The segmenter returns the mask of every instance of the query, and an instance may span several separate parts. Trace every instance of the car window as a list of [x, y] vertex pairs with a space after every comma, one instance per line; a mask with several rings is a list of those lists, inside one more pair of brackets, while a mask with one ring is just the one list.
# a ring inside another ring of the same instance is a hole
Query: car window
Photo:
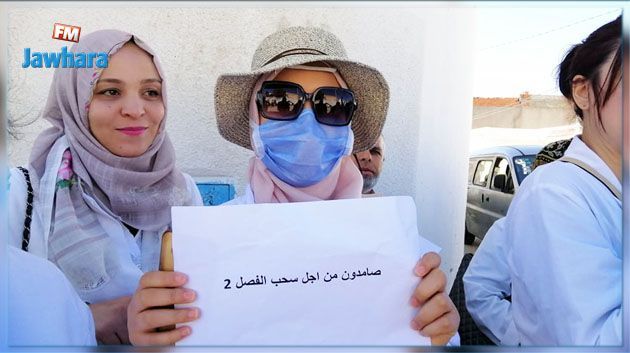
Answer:
[[537, 155], [526, 155], [524, 156], [514, 157], [513, 161], [514, 161], [515, 170], [517, 177], [519, 186], [525, 178], [533, 171], [532, 166], [535, 159]]
[[496, 176], [501, 175], [505, 176], [505, 184], [503, 188], [495, 188], [494, 182], [489, 185], [494, 190], [500, 191], [506, 193], [514, 193], [514, 185], [510, 168], [509, 161], [505, 158], [499, 157], [495, 163], [492, 178], [493, 181]]
[[476, 171], [473, 180], [473, 184], [484, 187], [488, 185], [488, 181], [490, 173], [492, 168], [493, 162], [492, 160], [480, 160], [477, 165]]

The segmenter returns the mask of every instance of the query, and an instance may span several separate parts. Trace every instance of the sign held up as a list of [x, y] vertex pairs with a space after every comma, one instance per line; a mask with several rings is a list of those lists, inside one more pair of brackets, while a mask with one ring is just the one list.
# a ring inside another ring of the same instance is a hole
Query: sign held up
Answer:
[[188, 286], [197, 292], [197, 301], [193, 304], [201, 309], [201, 318], [191, 324], [192, 334], [178, 345], [272, 345], [276, 346], [291, 345], [430, 345], [430, 341], [408, 326], [417, 311], [408, 302], [419, 280], [412, 272], [415, 264], [426, 251], [439, 251], [437, 247], [418, 235], [415, 204], [410, 197], [385, 197], [377, 198], [295, 203], [173, 208], [173, 247], [175, 270], [189, 274]]

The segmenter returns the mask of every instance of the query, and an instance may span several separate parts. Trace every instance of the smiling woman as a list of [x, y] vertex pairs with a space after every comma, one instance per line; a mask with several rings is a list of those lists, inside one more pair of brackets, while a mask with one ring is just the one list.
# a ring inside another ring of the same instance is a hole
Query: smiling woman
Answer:
[[[133, 43], [129, 42], [122, 47], [111, 60], [108, 69], [104, 70], [95, 86], [92, 100], [89, 106], [88, 117], [89, 127], [92, 134], [109, 152], [121, 157], [138, 157], [147, 150], [155, 138], [157, 134], [165, 113], [162, 97], [162, 81], [153, 63], [150, 55]], [[127, 65], [134, 61], [137, 65]]]
[[99, 343], [115, 344], [128, 343], [126, 317], [129, 295], [133, 293], [143, 272], [157, 270], [162, 234], [171, 226], [170, 207], [177, 205], [202, 205], [201, 198], [192, 178], [175, 168], [174, 149], [164, 129], [166, 116], [166, 90], [160, 63], [150, 47], [134, 35], [114, 30], [90, 33], [72, 48], [73, 52], [99, 51], [109, 53], [109, 66], [105, 69], [91, 68], [60, 68], [56, 70], [43, 115], [53, 126], [39, 135], [33, 147], [28, 168], [11, 170], [9, 216], [10, 244], [49, 260], [57, 266], [68, 279], [82, 300], [89, 303]]

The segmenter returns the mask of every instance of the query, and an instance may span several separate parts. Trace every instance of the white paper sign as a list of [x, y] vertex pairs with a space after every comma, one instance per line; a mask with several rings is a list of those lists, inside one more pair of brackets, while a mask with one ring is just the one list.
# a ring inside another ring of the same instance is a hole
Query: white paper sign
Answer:
[[410, 328], [410, 323], [416, 311], [408, 302], [419, 280], [413, 273], [414, 265], [426, 251], [440, 251], [437, 247], [418, 235], [415, 204], [410, 197], [385, 197], [361, 199], [281, 204], [238, 205], [207, 207], [173, 207], [173, 245], [175, 269], [190, 275], [188, 287], [197, 291], [199, 299], [193, 304], [201, 309], [201, 318], [191, 324], [193, 334], [182, 341], [180, 345], [407, 345], [431, 345], [429, 340]]

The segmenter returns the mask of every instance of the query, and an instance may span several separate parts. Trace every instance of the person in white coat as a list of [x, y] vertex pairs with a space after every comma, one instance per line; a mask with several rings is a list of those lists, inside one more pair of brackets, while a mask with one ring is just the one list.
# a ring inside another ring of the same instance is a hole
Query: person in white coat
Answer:
[[86, 35], [70, 49], [74, 53], [107, 53], [107, 68], [81, 67], [56, 69], [43, 115], [53, 126], [41, 133], [35, 141], [27, 168], [11, 169], [9, 198], [9, 243], [35, 255], [49, 259], [68, 279], [82, 300], [88, 303], [94, 318], [97, 338], [100, 344], [129, 344], [126, 321], [127, 305], [143, 273], [158, 269], [162, 233], [171, 226], [170, 207], [176, 205], [202, 205], [201, 197], [192, 178], [176, 169], [174, 149], [165, 131], [166, 109], [166, 82], [156, 54], [138, 37], [117, 30], [102, 30]]
[[[218, 127], [221, 135], [229, 141], [256, 152], [249, 162], [249, 182], [245, 194], [227, 204], [278, 203], [361, 198], [363, 180], [358, 168], [353, 163], [350, 152], [366, 150], [375, 145], [384, 124], [389, 100], [389, 90], [385, 79], [378, 70], [348, 58], [341, 42], [331, 33], [318, 28], [291, 27], [279, 31], [265, 38], [257, 49], [252, 62], [252, 72], [220, 76], [215, 87], [215, 104]], [[140, 345], [171, 344], [191, 333], [190, 327], [182, 324], [176, 331], [156, 332], [156, 327], [191, 321], [201, 315], [196, 308], [169, 310], [146, 310], [152, 307], [172, 304], [189, 303], [194, 300], [195, 294], [192, 290], [180, 287], [186, 282], [184, 274], [153, 272], [144, 275], [140, 286], [129, 307], [129, 330], [132, 343]], [[444, 273], [439, 269], [440, 256], [429, 252], [417, 265], [416, 274], [422, 278], [411, 298], [410, 305], [420, 309], [409, 325], [437, 345], [458, 343], [457, 329], [460, 317], [445, 291], [446, 282]]]
[[579, 346], [592, 345], [622, 345], [622, 249], [621, 162], [622, 155], [621, 16], [595, 31], [569, 51], [559, 67], [559, 85], [562, 93], [573, 105], [576, 113], [583, 121], [583, 133], [573, 138], [563, 157], [556, 161], [539, 167], [526, 179], [513, 200], [506, 217], [495, 222], [481, 244], [464, 276], [467, 309], [480, 328], [496, 343], [510, 345]]
[[47, 260], [31, 254], [13, 246], [8, 246], [8, 302], [7, 314], [9, 326], [8, 331], [8, 346], [96, 346], [95, 328], [92, 315], [88, 305], [81, 300], [68, 280], [56, 266]]

